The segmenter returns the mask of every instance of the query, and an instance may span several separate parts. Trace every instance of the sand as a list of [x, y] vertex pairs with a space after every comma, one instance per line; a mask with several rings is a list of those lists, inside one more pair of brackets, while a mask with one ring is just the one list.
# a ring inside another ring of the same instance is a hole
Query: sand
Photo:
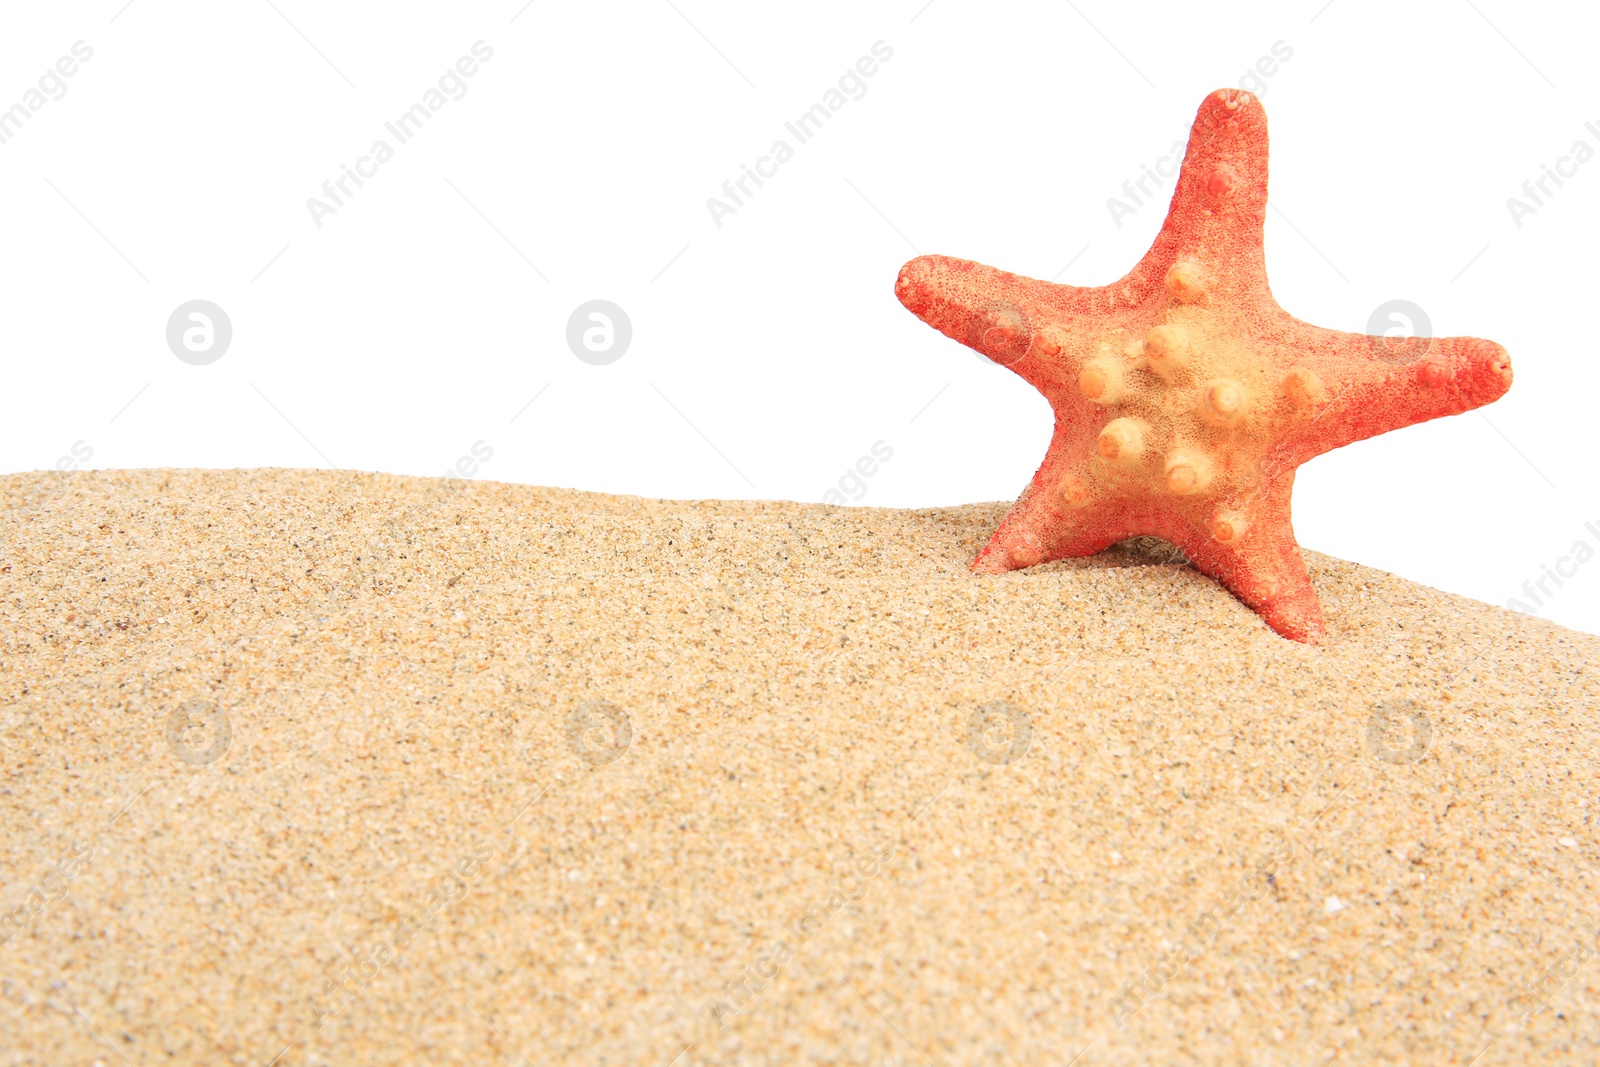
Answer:
[[997, 577], [966, 570], [1006, 505], [903, 511], [760, 502], [664, 502], [531, 487], [336, 472], [104, 472], [7, 476], [0, 546], [0, 1064], [668, 1064], [1581, 1063], [1600, 1057], [1596, 794], [1600, 640], [1308, 551], [1330, 636], [1315, 649], [1282, 639], [1217, 585], [1149, 542]]

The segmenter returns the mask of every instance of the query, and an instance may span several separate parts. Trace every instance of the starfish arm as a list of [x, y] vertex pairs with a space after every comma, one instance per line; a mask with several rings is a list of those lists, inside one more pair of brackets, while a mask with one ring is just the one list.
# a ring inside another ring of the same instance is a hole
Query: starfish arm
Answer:
[[989, 542], [970, 565], [975, 572], [997, 574], [1055, 559], [1092, 555], [1133, 533], [1122, 530], [1117, 520], [1102, 509], [1085, 506], [1071, 506], [1061, 497], [1059, 489], [1066, 463], [1064, 443], [1071, 438], [1071, 428], [1058, 421], [1055, 439], [1034, 478], [997, 527]]
[[1284, 439], [1283, 449], [1293, 465], [1350, 443], [1436, 418], [1463, 413], [1496, 400], [1510, 388], [1513, 374], [1507, 350], [1495, 342], [1469, 337], [1417, 339], [1394, 344], [1387, 338], [1318, 330], [1328, 336], [1323, 359], [1315, 352], [1308, 355], [1308, 363], [1327, 365], [1328, 393], [1322, 407]]
[[1048, 397], [1056, 396], [1075, 372], [1061, 356], [1060, 337], [1092, 319], [1101, 303], [1101, 290], [1060, 285], [1015, 274], [957, 257], [926, 255], [905, 263], [896, 281], [895, 293], [905, 307], [940, 332], [1019, 374]]
[[1267, 201], [1268, 141], [1266, 113], [1255, 95], [1238, 90], [1219, 90], [1208, 95], [1197, 111], [1183, 163], [1163, 227], [1145, 256], [1118, 286], [1127, 299], [1139, 302], [1152, 295], [1164, 298], [1167, 273], [1174, 264], [1204, 251], [1204, 262], [1197, 262], [1210, 302], [1260, 306], [1272, 305], [1265, 267], [1263, 234]]
[[1053, 400], [1070, 383], [1083, 356], [1062, 354], [1062, 340], [1086, 325], [1104, 327], [1106, 321], [1132, 323], [1169, 296], [1169, 270], [1188, 257], [1199, 257], [1194, 266], [1208, 302], [1242, 303], [1277, 312], [1267, 285], [1263, 247], [1268, 148], [1265, 112], [1254, 95], [1233, 89], [1211, 93], [1200, 106], [1168, 214], [1155, 243], [1132, 271], [1117, 282], [1101, 287], [1066, 286], [1021, 276], [964, 259], [935, 255], [917, 257], [903, 266], [896, 281], [895, 294], [910, 311], [941, 332], [1017, 373]]
[[1181, 535], [1172, 539], [1186, 552], [1195, 568], [1218, 581], [1246, 605], [1256, 611], [1273, 630], [1289, 639], [1316, 645], [1326, 633], [1320, 606], [1293, 533], [1289, 507], [1294, 472], [1289, 471], [1273, 479], [1253, 511], [1249, 532], [1236, 542], [1224, 543], [1205, 535]]

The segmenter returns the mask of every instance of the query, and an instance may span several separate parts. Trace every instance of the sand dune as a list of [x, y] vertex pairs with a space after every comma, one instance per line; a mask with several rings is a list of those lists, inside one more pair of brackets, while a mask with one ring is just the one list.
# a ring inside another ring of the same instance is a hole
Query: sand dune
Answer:
[[1146, 544], [994, 578], [966, 571], [1005, 504], [901, 512], [780, 503], [664, 502], [509, 485], [304, 471], [150, 471], [9, 476], [0, 544], [0, 1064], [142, 1064], [796, 1064], [1399, 1063], [1595, 1062], [1600, 1050], [1596, 827], [1600, 640], [1308, 552], [1330, 636], [1315, 649], [1281, 639], [1218, 586]]

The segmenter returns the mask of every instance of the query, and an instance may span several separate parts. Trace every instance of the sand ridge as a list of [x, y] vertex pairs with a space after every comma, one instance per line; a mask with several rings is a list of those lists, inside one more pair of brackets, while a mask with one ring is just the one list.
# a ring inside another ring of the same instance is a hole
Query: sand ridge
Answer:
[[1595, 1059], [1596, 639], [1308, 551], [1329, 634], [1317, 649], [1283, 640], [1216, 584], [1145, 544], [996, 577], [966, 571], [1005, 505], [902, 511], [763, 502], [668, 502], [518, 486], [331, 471], [95, 472], [5, 477], [0, 603], [0, 1063], [678, 1063], [1077, 1063], [1582, 1062]]

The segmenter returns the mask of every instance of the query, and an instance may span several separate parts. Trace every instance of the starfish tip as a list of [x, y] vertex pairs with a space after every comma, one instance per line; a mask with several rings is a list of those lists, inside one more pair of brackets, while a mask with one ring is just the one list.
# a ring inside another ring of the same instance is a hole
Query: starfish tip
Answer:
[[1208, 113], [1225, 118], [1265, 119], [1265, 111], [1258, 96], [1246, 90], [1224, 87], [1210, 93], [1202, 104], [1200, 110], [1202, 117]]
[[969, 568], [973, 574], [984, 574], [995, 575], [1002, 574], [1014, 569], [1009, 554], [1004, 550], [991, 545], [983, 550], [971, 563]]
[[949, 337], [973, 348], [994, 362], [1010, 367], [1019, 362], [1035, 344], [1035, 328], [1023, 300], [1016, 297], [1017, 287], [1023, 280], [1011, 273], [968, 260], [938, 255], [922, 255], [902, 265], [895, 288], [897, 298], [910, 312]]
[[1413, 364], [1416, 381], [1425, 392], [1447, 398], [1445, 402], [1461, 412], [1491, 403], [1505, 394], [1512, 384], [1513, 374], [1509, 355], [1504, 347], [1492, 341], [1470, 337], [1441, 338], [1431, 344], [1428, 354]]
[[939, 261], [944, 257], [930, 256], [920, 256], [905, 263], [900, 269], [895, 285], [895, 295], [907, 309], [920, 317], [930, 297], [931, 285], [938, 273]]

